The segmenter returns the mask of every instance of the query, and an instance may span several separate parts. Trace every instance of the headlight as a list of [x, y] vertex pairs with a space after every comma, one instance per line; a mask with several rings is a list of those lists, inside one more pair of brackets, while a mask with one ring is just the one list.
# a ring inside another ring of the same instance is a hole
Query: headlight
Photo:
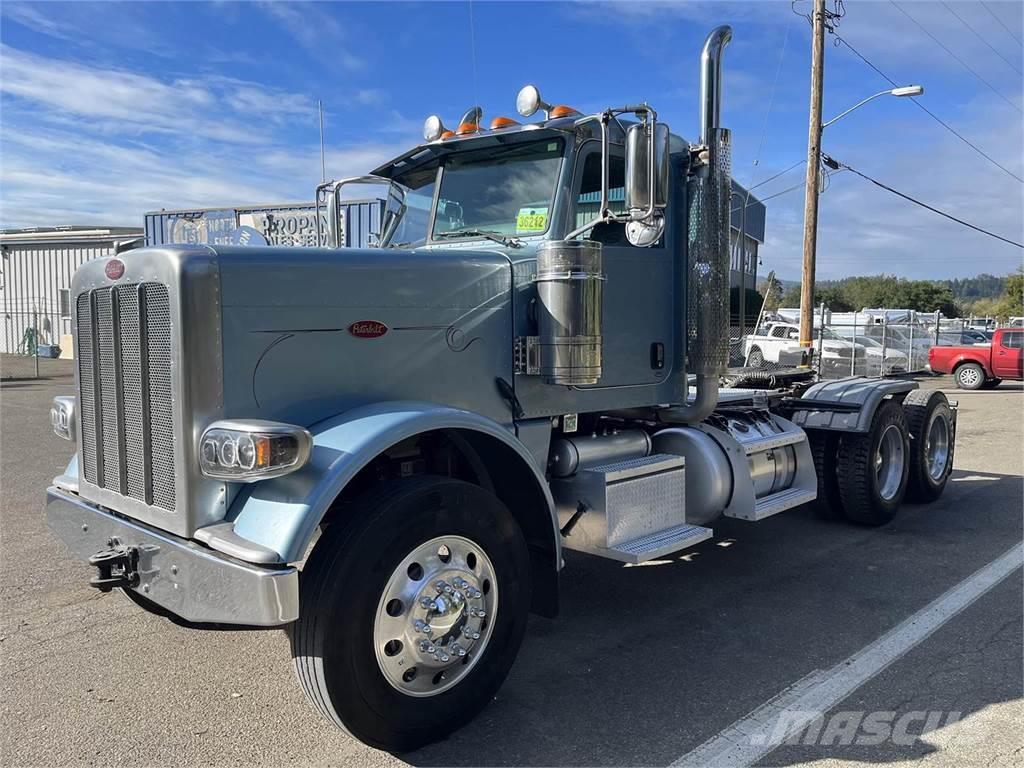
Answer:
[[50, 418], [53, 430], [56, 435], [66, 440], [72, 441], [76, 439], [75, 410], [75, 398], [70, 396], [60, 396], [54, 398], [50, 413]]
[[216, 479], [239, 482], [250, 482], [283, 475], [301, 468], [308, 460], [311, 452], [312, 440], [310, 433], [301, 427], [263, 420], [225, 420], [216, 422], [206, 429], [200, 441], [199, 460], [201, 471], [205, 476]]

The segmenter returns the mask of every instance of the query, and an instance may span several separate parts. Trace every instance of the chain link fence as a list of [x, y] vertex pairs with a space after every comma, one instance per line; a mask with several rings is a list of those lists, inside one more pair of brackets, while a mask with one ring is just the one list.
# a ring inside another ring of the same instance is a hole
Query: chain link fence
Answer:
[[824, 380], [854, 376], [883, 377], [928, 372], [929, 349], [937, 345], [963, 345], [988, 343], [991, 332], [967, 319], [947, 319], [936, 313], [899, 312], [890, 310], [852, 313], [833, 313], [823, 306], [815, 312], [813, 338], [810, 347], [800, 345], [799, 312], [791, 309], [764, 314], [746, 327], [733, 326], [730, 342], [730, 367], [757, 372], [770, 372], [797, 367], [812, 367]]
[[0, 380], [9, 381], [51, 377], [56, 372], [63, 372], [71, 365], [66, 361], [58, 361], [62, 354], [61, 343], [68, 344], [69, 335], [68, 318], [62, 317], [59, 311], [53, 313], [32, 310], [21, 312], [7, 312], [3, 319], [3, 327], [0, 331]]

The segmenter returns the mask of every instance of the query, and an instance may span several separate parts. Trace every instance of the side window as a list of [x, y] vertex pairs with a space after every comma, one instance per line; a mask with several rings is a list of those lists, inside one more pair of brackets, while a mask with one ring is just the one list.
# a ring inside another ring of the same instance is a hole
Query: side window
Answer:
[[[601, 184], [601, 153], [597, 151], [586, 156], [576, 198], [575, 216], [569, 224], [572, 229], [582, 226], [597, 217], [600, 212]], [[625, 162], [623, 157], [611, 154], [609, 170], [609, 190], [608, 207], [615, 215], [625, 212]], [[588, 236], [598, 240], [607, 245], [632, 247], [626, 238], [624, 222], [597, 226]]]
[[772, 328], [771, 335], [774, 338], [780, 338], [784, 339], [788, 337], [788, 327], [784, 325], [777, 325]]
[[1024, 332], [1014, 331], [1016, 332], [1004, 332], [1002, 336], [1001, 346], [1010, 349], [1021, 349], [1024, 345]]

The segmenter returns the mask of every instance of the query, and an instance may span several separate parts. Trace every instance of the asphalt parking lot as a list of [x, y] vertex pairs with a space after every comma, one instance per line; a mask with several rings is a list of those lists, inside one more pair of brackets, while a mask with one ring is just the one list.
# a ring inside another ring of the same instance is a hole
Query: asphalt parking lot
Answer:
[[855, 668], [894, 627], [924, 635], [904, 653], [829, 701], [830, 712], [941, 713], [937, 726], [916, 738], [873, 745], [791, 744], [769, 750], [756, 761], [765, 765], [854, 762], [877, 764], [1021, 765], [1024, 749], [1021, 570], [1017, 566], [926, 634], [911, 617], [954, 588], [1022, 542], [1024, 391], [1019, 383], [979, 392], [947, 391], [961, 403], [955, 473], [943, 499], [929, 506], [906, 506], [895, 522], [878, 530], [821, 521], [803, 508], [754, 524], [731, 520], [716, 525], [716, 539], [657, 564], [634, 568], [569, 552], [562, 580], [562, 615], [556, 620], [534, 618], [511, 676], [487, 710], [446, 741], [400, 758], [370, 749], [337, 732], [310, 709], [295, 683], [284, 632], [195, 632], [145, 613], [119, 594], [101, 595], [87, 586], [90, 568], [73, 560], [46, 529], [42, 507], [44, 488], [63, 469], [71, 447], [50, 434], [48, 412], [51, 396], [72, 392], [70, 377], [49, 380], [5, 382], [0, 390], [2, 482], [0, 632], [3, 665], [0, 761], [5, 765], [273, 765], [670, 765], [718, 744], [774, 699], [782, 702], [809, 681], [835, 681], [845, 667]]

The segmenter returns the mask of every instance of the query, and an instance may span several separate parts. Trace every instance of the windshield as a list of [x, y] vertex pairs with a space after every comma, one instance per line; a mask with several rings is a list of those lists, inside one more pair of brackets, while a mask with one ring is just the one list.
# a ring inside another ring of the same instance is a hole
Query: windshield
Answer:
[[444, 161], [433, 229], [433, 239], [479, 236], [480, 232], [511, 236], [525, 236], [541, 234], [547, 231], [550, 221], [549, 217], [562, 159], [563, 141], [559, 138], [495, 149], [494, 147], [451, 155]]

